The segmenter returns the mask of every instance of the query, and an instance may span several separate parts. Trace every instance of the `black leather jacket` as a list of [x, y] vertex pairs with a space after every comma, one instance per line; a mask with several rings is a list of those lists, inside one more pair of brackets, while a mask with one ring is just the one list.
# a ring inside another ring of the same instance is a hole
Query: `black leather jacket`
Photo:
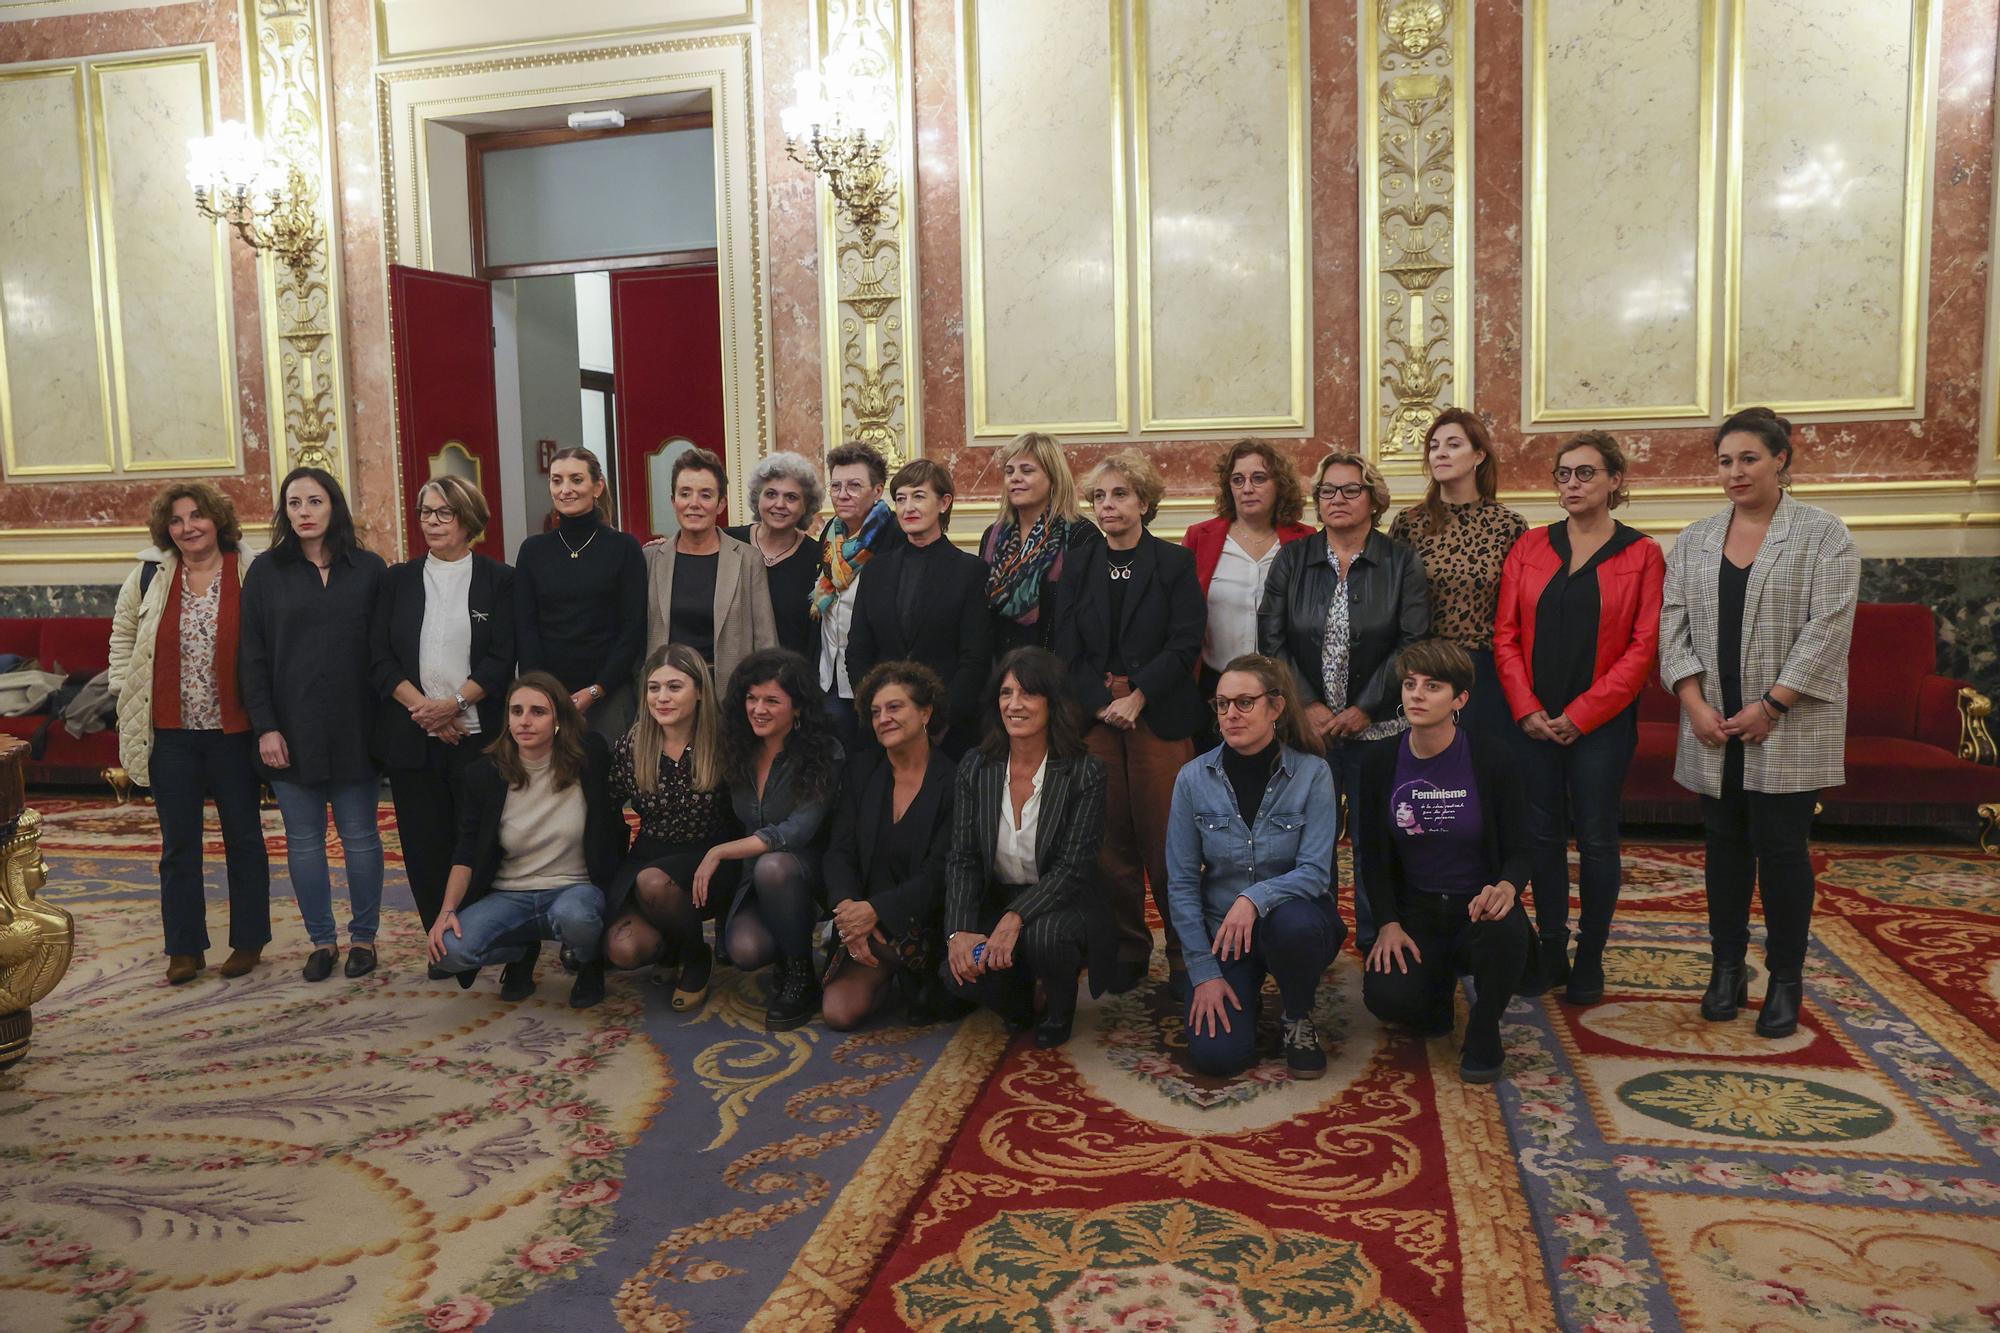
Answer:
[[[1393, 715], [1400, 701], [1400, 685], [1395, 672], [1395, 654], [1429, 632], [1431, 618], [1426, 577], [1420, 557], [1414, 548], [1374, 530], [1348, 572], [1350, 635], [1348, 702], [1379, 722]], [[1282, 547], [1267, 579], [1258, 614], [1258, 651], [1290, 665], [1306, 702], [1324, 703], [1322, 656], [1327, 616], [1338, 581], [1328, 558], [1328, 543], [1324, 531]]]

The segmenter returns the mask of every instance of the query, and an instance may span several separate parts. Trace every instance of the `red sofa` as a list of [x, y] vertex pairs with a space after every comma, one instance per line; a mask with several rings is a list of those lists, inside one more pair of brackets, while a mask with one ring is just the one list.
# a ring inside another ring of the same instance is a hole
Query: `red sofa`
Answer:
[[[0, 618], [0, 652], [34, 659], [44, 670], [96, 673], [107, 668], [111, 623], [110, 617], [36, 617], [28, 618]], [[50, 727], [42, 759], [26, 764], [28, 781], [82, 783], [111, 780], [105, 770], [117, 770], [114, 788], [124, 790], [115, 726], [76, 739], [59, 722]], [[24, 717], [0, 717], [0, 734], [29, 739], [48, 720], [44, 714]]]
[[[1844, 784], [1822, 794], [1823, 818], [1831, 822], [1930, 826], [1967, 823], [1976, 812], [1985, 821], [1984, 834], [2000, 816], [2000, 769], [1985, 723], [1989, 702], [1963, 682], [1936, 675], [1936, 618], [1922, 605], [1865, 603], [1858, 606], [1851, 648]], [[1698, 798], [1672, 781], [1679, 717], [1678, 701], [1655, 678], [1641, 697], [1638, 748], [1624, 791], [1623, 813], [1628, 822], [1699, 822]]]

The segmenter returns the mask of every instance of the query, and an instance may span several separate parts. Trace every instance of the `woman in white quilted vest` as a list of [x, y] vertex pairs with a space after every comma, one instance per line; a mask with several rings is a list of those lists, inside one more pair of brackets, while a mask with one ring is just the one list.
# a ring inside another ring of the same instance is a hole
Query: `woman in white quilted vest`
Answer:
[[152, 502], [148, 527], [156, 547], [125, 580], [116, 603], [109, 655], [109, 682], [116, 695], [121, 764], [135, 783], [152, 789], [161, 832], [160, 883], [168, 982], [178, 986], [204, 970], [209, 942], [205, 915], [203, 853], [204, 803], [214, 800], [223, 832], [230, 907], [229, 956], [218, 971], [231, 978], [251, 971], [271, 937], [268, 859], [260, 817], [255, 738], [236, 683], [241, 581], [252, 557], [239, 549], [241, 530], [231, 500], [206, 481], [183, 481], [168, 486]]
[[1842, 783], [1849, 647], [1859, 584], [1859, 558], [1847, 529], [1836, 516], [1794, 500], [1786, 491], [1794, 456], [1789, 421], [1762, 407], [1737, 411], [1717, 430], [1715, 458], [1731, 507], [1684, 530], [1667, 558], [1660, 638], [1661, 676], [1683, 704], [1674, 779], [1700, 796], [1706, 837], [1705, 873], [1713, 964], [1700, 1012], [1711, 1021], [1732, 1021], [1747, 999], [1746, 957], [1752, 893], [1760, 888], [1766, 924], [1768, 985], [1755, 1030], [1770, 1039], [1790, 1035], [1797, 1028], [1815, 890], [1808, 839], [1819, 791]]

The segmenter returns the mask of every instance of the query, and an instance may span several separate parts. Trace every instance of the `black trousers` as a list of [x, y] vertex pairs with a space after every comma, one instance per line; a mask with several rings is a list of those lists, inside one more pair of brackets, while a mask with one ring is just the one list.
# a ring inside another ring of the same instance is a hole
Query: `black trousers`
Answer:
[[1428, 1030], [1448, 1030], [1453, 1020], [1453, 999], [1459, 973], [1468, 972], [1473, 976], [1477, 995], [1467, 1033], [1486, 1032], [1497, 1036], [1499, 1020], [1527, 968], [1534, 932], [1518, 899], [1509, 915], [1494, 921], [1471, 921], [1468, 914], [1471, 895], [1410, 892], [1401, 897], [1401, 926], [1414, 942], [1422, 959], [1410, 963], [1408, 972], [1367, 970], [1363, 990], [1364, 1006], [1380, 1020]]
[[[1080, 909], [1065, 907], [1046, 912], [1025, 923], [1017, 942], [1013, 965], [1004, 970], [983, 972], [969, 984], [952, 978], [948, 961], [941, 966], [941, 976], [954, 995], [996, 1011], [1011, 1022], [1024, 1023], [1033, 1018], [1033, 986], [1041, 980], [1047, 997], [1047, 1020], [1060, 1022], [1074, 1015], [1077, 981], [1089, 945], [1088, 921]], [[1010, 888], [992, 898], [983, 906], [977, 928], [980, 934], [991, 934], [1014, 891]]]
[[451, 866], [460, 813], [459, 776], [481, 753], [492, 738], [481, 735], [464, 738], [453, 746], [426, 736], [423, 766], [412, 769], [390, 769], [389, 778], [407, 878], [425, 930], [429, 931], [440, 913]]
[[207, 798], [215, 801], [224, 840], [230, 910], [229, 942], [232, 949], [261, 950], [271, 939], [269, 862], [260, 815], [255, 741], [251, 733], [226, 734], [218, 730], [156, 729], [150, 761], [151, 789], [163, 839], [159, 868], [165, 951], [168, 955], [204, 953], [210, 944], [205, 919], [204, 805]]
[[1815, 891], [1809, 844], [1810, 827], [1817, 802], [1817, 791], [1775, 794], [1746, 791], [1725, 776], [1724, 796], [1700, 800], [1706, 837], [1705, 882], [1713, 955], [1715, 961], [1742, 963], [1748, 951], [1752, 892], [1761, 892], [1767, 929], [1766, 961], [1769, 974], [1776, 979], [1800, 978], [1808, 944]]

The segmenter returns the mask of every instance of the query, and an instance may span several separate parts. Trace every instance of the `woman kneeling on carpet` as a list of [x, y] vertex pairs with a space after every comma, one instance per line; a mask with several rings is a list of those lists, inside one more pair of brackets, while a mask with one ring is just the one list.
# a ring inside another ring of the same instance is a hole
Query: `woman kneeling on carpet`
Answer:
[[[1071, 1036], [1078, 973], [1090, 953], [1093, 994], [1113, 972], [1111, 926], [1095, 872], [1105, 819], [1106, 771], [1085, 747], [1083, 712], [1067, 689], [1067, 674], [1055, 655], [1036, 646], [1012, 650], [1001, 660], [986, 691], [986, 738], [961, 761], [956, 778], [953, 840], [947, 864], [946, 930], [947, 965], [953, 991], [999, 1012], [1013, 1032], [1034, 1026], [1037, 1047], [1059, 1047]], [[1039, 982], [1047, 1004], [1038, 1026], [1034, 1019], [1034, 993]]]
[[784, 649], [763, 649], [746, 656], [732, 675], [721, 718], [725, 767], [734, 813], [747, 834], [709, 849], [697, 868], [691, 888], [697, 911], [725, 892], [724, 865], [746, 861], [742, 890], [723, 918], [727, 957], [737, 968], [748, 972], [776, 960], [778, 981], [766, 1012], [767, 1031], [785, 1031], [804, 1025], [820, 1010], [819, 986], [812, 959], [812, 934], [821, 910], [818, 899], [826, 826], [844, 757], [813, 670], [800, 655]]
[[604, 893], [597, 885], [611, 882], [625, 853], [626, 829], [620, 808], [609, 796], [610, 749], [587, 726], [560, 680], [544, 672], [531, 672], [514, 681], [506, 693], [506, 731], [463, 776], [460, 833], [441, 911], [429, 935], [429, 960], [468, 989], [482, 965], [503, 963], [501, 998], [523, 1000], [535, 990], [534, 970], [543, 939], [557, 940], [563, 965], [576, 974], [569, 1004], [579, 1009], [597, 1004], [604, 996], [602, 957]]
[[696, 907], [691, 893], [697, 871], [707, 852], [737, 832], [724, 773], [720, 712], [708, 666], [694, 647], [667, 643], [647, 660], [639, 718], [613, 752], [611, 799], [629, 803], [641, 819], [638, 837], [606, 893], [606, 957], [610, 966], [621, 969], [678, 964], [677, 983], [669, 1004], [678, 1013], [698, 1008], [707, 994], [714, 959], [702, 925], [734, 897], [738, 862], [723, 862], [711, 883], [705, 907]]
[[878, 742], [850, 760], [824, 866], [828, 897], [840, 941], [826, 975], [821, 1011], [829, 1028], [843, 1032], [859, 1025], [901, 993], [913, 1021], [930, 1021], [941, 951], [940, 924], [946, 865], [952, 834], [954, 766], [930, 739], [932, 722], [948, 702], [945, 684], [931, 668], [912, 661], [890, 661], [873, 667], [856, 686], [856, 704]]
[[1338, 818], [1329, 769], [1299, 723], [1304, 715], [1290, 671], [1272, 659], [1252, 654], [1228, 662], [1213, 699], [1224, 744], [1199, 756], [1180, 770], [1173, 791], [1166, 846], [1168, 907], [1193, 986], [1187, 1020], [1190, 1062], [1203, 1075], [1231, 1077], [1256, 1062], [1255, 1032], [1264, 976], [1275, 975], [1283, 1004], [1283, 1043], [1293, 1078], [1318, 1079], [1328, 1064], [1311, 1019], [1318, 983], [1346, 937], [1332, 889]]
[[1503, 1060], [1499, 1018], [1527, 972], [1533, 933], [1518, 895], [1531, 867], [1525, 804], [1519, 781], [1500, 766], [1500, 756], [1483, 753], [1457, 720], [1469, 701], [1475, 667], [1464, 649], [1447, 640], [1426, 638], [1401, 651], [1397, 663], [1409, 733], [1363, 758], [1352, 826], [1357, 841], [1358, 879], [1367, 887], [1379, 933], [1367, 960], [1363, 1002], [1380, 1020], [1412, 1026], [1428, 1037], [1451, 1033], [1457, 973], [1470, 972], [1476, 991], [1461, 1056], [1461, 1075], [1467, 1082], [1490, 1083], [1500, 1078]]

